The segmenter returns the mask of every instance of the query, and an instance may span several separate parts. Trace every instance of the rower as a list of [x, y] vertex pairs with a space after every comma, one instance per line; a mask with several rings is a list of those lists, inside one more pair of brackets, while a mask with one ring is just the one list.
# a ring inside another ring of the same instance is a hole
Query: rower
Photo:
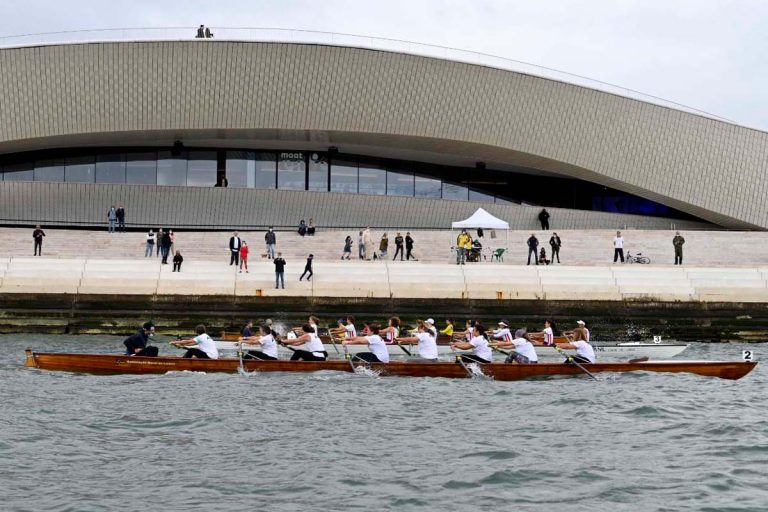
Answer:
[[525, 328], [515, 330], [514, 340], [506, 341], [494, 342], [490, 345], [497, 348], [512, 348], [505, 361], [507, 363], [515, 362], [521, 364], [534, 364], [538, 363], [538, 357], [534, 345], [530, 340]]
[[453, 336], [455, 327], [455, 323], [453, 318], [447, 318], [446, 321], [446, 326], [444, 329], [440, 330], [440, 334], [444, 334], [450, 338]]
[[245, 354], [244, 359], [253, 359], [266, 361], [269, 360], [278, 360], [278, 355], [277, 344], [272, 330], [267, 325], [260, 325], [260, 336], [243, 336], [240, 340], [243, 344], [256, 345], [261, 345], [262, 351], [250, 350]]
[[512, 341], [513, 337], [510, 331], [509, 326], [506, 320], [502, 320], [498, 322], [499, 328], [492, 333], [492, 337], [497, 340], [501, 340], [508, 343]]
[[426, 324], [424, 321], [418, 320], [416, 332], [412, 336], [404, 337], [398, 337], [395, 339], [397, 343], [417, 343], [419, 357], [410, 359], [409, 358], [408, 362], [424, 363], [429, 362], [438, 362], [438, 353], [436, 340], [431, 329]]
[[343, 337], [348, 339], [356, 337], [357, 333], [354, 325], [355, 317], [351, 315], [346, 317], [346, 324], [340, 319], [338, 322], [338, 327], [329, 329], [330, 334], [339, 337]]
[[298, 349], [294, 351], [290, 360], [293, 361], [301, 360], [306, 361], [325, 361], [328, 355], [321, 340], [314, 330], [309, 324], [302, 325], [302, 334], [294, 339], [286, 338], [282, 340], [283, 344], [296, 346], [306, 344], [306, 349]]
[[195, 329], [197, 336], [193, 338], [177, 340], [170, 343], [180, 348], [189, 347], [183, 357], [185, 358], [218, 359], [219, 355], [215, 341], [206, 333], [206, 327], [200, 324]]
[[554, 320], [546, 319], [544, 323], [544, 328], [541, 332], [529, 333], [528, 338], [534, 345], [549, 346], [554, 345], [554, 332], [556, 328]]
[[464, 341], [452, 342], [450, 345], [452, 349], [468, 350], [472, 350], [473, 354], [461, 354], [457, 356], [464, 362], [471, 362], [487, 364], [492, 362], [492, 352], [488, 342], [486, 328], [479, 322], [475, 322], [472, 339], [469, 341]]
[[473, 336], [476, 320], [468, 319], [466, 322], [464, 331], [454, 331], [452, 338], [454, 340], [458, 340], [463, 338], [467, 341], [471, 340]]
[[314, 329], [315, 334], [319, 336], [319, 320], [316, 316], [312, 315], [311, 314], [308, 318], [308, 322], [310, 326]]
[[389, 318], [388, 325], [386, 328], [380, 330], [378, 334], [384, 338], [386, 344], [395, 344], [395, 339], [399, 336], [401, 320], [397, 316]]
[[373, 323], [369, 326], [371, 334], [367, 336], [360, 336], [353, 338], [343, 340], [343, 345], [356, 344], [368, 344], [370, 352], [363, 352], [353, 355], [352, 360], [357, 359], [372, 363], [389, 363], [389, 354], [388, 349], [384, 341], [380, 336], [380, 325], [377, 323]]
[[578, 328], [573, 331], [573, 341], [566, 343], [557, 343], [556, 345], [559, 349], [572, 350], [576, 350], [577, 354], [571, 358], [578, 363], [595, 363], [596, 359], [595, 353], [593, 347], [587, 342], [584, 328]]
[[435, 322], [432, 318], [428, 318], [425, 322], [428, 328], [432, 333], [436, 341], [438, 336], [437, 330], [435, 326]]
[[253, 336], [252, 332], [253, 328], [253, 322], [250, 320], [248, 320], [245, 325], [241, 332], [242, 338], [249, 338]]
[[134, 356], [157, 357], [159, 351], [157, 347], [147, 345], [148, 341], [154, 334], [155, 326], [150, 322], [146, 322], [136, 333], [129, 337], [123, 342], [126, 348], [126, 355]]

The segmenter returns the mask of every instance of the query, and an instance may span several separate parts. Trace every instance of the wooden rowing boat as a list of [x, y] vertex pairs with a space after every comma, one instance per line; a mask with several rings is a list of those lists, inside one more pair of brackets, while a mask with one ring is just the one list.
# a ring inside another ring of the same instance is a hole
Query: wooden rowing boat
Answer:
[[[139, 357], [122, 355], [57, 353], [35, 352], [27, 348], [25, 366], [44, 370], [97, 374], [161, 374], [178, 371], [213, 372], [237, 373], [241, 362], [235, 358], [223, 358], [215, 360], [195, 359], [186, 359], [179, 357]], [[591, 373], [608, 372], [632, 372], [636, 371], [678, 373], [691, 373], [704, 376], [735, 380], [743, 377], [756, 367], [757, 362], [697, 361], [649, 361], [624, 363], [612, 362], [587, 365]], [[479, 367], [485, 376], [501, 381], [510, 381], [540, 377], [584, 375], [578, 366], [562, 363], [546, 363], [523, 365], [515, 364], [491, 363]], [[383, 376], [467, 378], [468, 374], [464, 366], [451, 362], [422, 363], [406, 362], [391, 362], [387, 364], [369, 364], [355, 363], [372, 370]], [[243, 364], [246, 371], [271, 372], [295, 372], [302, 373], [322, 371], [352, 372], [351, 366], [347, 360], [331, 360], [322, 362], [245, 360]]]

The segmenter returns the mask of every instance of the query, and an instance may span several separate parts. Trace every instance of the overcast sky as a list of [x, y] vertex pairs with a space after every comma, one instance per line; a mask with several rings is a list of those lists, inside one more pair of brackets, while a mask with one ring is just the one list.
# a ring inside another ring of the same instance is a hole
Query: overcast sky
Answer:
[[768, 129], [765, 113], [768, 105], [768, 41], [768, 0], [757, 0], [329, 0], [0, 0], [0, 36], [40, 32], [94, 28], [135, 27], [196, 26], [202, 23], [214, 27], [282, 27], [344, 32], [410, 40], [486, 52], [555, 68], [628, 87], [698, 108], [756, 128]]

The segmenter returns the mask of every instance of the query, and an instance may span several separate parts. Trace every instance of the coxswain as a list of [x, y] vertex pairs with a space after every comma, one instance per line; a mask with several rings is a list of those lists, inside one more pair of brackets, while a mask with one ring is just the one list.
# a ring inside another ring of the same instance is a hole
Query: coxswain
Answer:
[[356, 344], [367, 344], [369, 348], [370, 352], [363, 352], [353, 355], [352, 360], [357, 359], [368, 362], [375, 363], [389, 363], [389, 354], [388, 349], [384, 341], [380, 335], [380, 325], [377, 323], [371, 323], [369, 327], [371, 334], [366, 336], [358, 336], [354, 338], [349, 338], [342, 341], [343, 345]]
[[240, 340], [243, 344], [254, 345], [260, 345], [262, 350], [250, 350], [245, 354], [244, 359], [271, 360], [277, 360], [278, 356], [277, 343], [272, 330], [267, 325], [260, 325], [260, 336], [243, 336]]
[[384, 340], [386, 344], [394, 344], [396, 339], [399, 335], [401, 322], [399, 317], [391, 317], [388, 321], [388, 326], [385, 328], [380, 330], [379, 334]]
[[504, 340], [497, 342], [492, 342], [491, 345], [496, 348], [509, 348], [513, 349], [509, 353], [505, 361], [507, 363], [515, 362], [521, 364], [525, 364], [538, 363], [538, 357], [534, 345], [531, 341], [525, 329], [516, 329], [514, 338], [508, 341]]
[[126, 355], [134, 356], [157, 357], [159, 352], [157, 347], [148, 345], [149, 340], [154, 334], [155, 326], [150, 322], [146, 322], [136, 333], [129, 337], [123, 342], [126, 348]]
[[512, 342], [513, 337], [510, 331], [508, 322], [506, 320], [502, 320], [498, 322], [499, 328], [492, 332], [492, 338], [496, 340], [501, 340], [505, 342]]
[[296, 349], [291, 357], [291, 361], [303, 360], [304, 361], [325, 361], [328, 355], [320, 338], [309, 324], [302, 325], [302, 334], [294, 338], [285, 338], [281, 341], [286, 345], [293, 346], [306, 345], [306, 349]]
[[492, 351], [489, 345], [485, 328], [480, 322], [475, 322], [473, 333], [473, 337], [468, 341], [455, 341], [450, 344], [452, 349], [469, 350], [473, 350], [472, 354], [461, 354], [457, 356], [464, 362], [473, 362], [485, 364], [492, 362]]
[[206, 333], [206, 327], [200, 324], [195, 329], [197, 336], [193, 338], [177, 340], [170, 343], [180, 348], [188, 347], [186, 353], [182, 356], [185, 358], [218, 359], [219, 355], [215, 341]]
[[438, 362], [438, 353], [436, 340], [431, 329], [426, 324], [424, 321], [418, 320], [416, 332], [407, 337], [398, 337], [394, 340], [398, 343], [417, 343], [418, 354], [418, 358], [409, 359], [408, 362]]
[[595, 353], [593, 348], [586, 339], [585, 330], [584, 328], [578, 328], [573, 331], [573, 341], [566, 343], [556, 343], [557, 348], [565, 350], [576, 350], [576, 355], [571, 358], [578, 363], [595, 363], [596, 359]]

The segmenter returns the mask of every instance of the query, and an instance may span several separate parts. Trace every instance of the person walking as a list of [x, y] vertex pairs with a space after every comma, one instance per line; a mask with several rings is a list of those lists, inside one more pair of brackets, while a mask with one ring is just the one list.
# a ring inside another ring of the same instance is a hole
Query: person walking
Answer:
[[467, 233], [466, 229], [462, 229], [461, 233], [458, 235], [456, 243], [457, 265], [461, 264], [461, 265], [465, 264], [467, 253], [466, 245], [469, 241], [471, 248], [471, 238]]
[[400, 254], [401, 261], [403, 261], [403, 238], [399, 232], [397, 232], [395, 239], [396, 251], [394, 256], [393, 261], [397, 259], [398, 253]]
[[344, 259], [349, 260], [351, 256], [353, 241], [351, 236], [347, 235], [344, 242], [344, 247], [341, 259], [344, 260]]
[[113, 204], [108, 211], [107, 215], [108, 223], [108, 233], [114, 233], [117, 220], [117, 213], [116, 209]]
[[242, 273], [244, 267], [247, 274], [249, 273], [248, 266], [248, 261], [249, 249], [247, 243], [243, 240], [240, 249], [240, 254], [239, 273]]
[[230, 259], [230, 266], [235, 265], [239, 265], [239, 258], [240, 248], [242, 243], [237, 231], [235, 231], [229, 241], [229, 246], [231, 258]]
[[145, 258], [153, 255], [155, 243], [155, 234], [151, 228], [146, 236], [145, 254]]
[[559, 253], [561, 246], [561, 240], [555, 231], [551, 237], [549, 243], [551, 247], [551, 261], [554, 265], [555, 259], [557, 257], [557, 263], [560, 263]]
[[624, 239], [620, 231], [617, 231], [616, 236], [613, 240], [614, 248], [614, 257], [613, 262], [616, 263], [619, 258], [623, 264], [624, 262], [624, 255], [623, 251]]
[[284, 274], [286, 262], [282, 257], [281, 252], [277, 252], [277, 257], [273, 261], [275, 268], [276, 280], [276, 284], [275, 288], [280, 288], [284, 289]]
[[267, 251], [267, 256], [270, 260], [275, 258], [276, 235], [271, 226], [265, 235], [265, 240]]
[[414, 243], [414, 239], [410, 236], [410, 232], [407, 232], [405, 240], [406, 254], [406, 260], [408, 261], [412, 259], [415, 261], [419, 260], [412, 254]]
[[163, 239], [164, 233], [163, 228], [159, 227], [155, 238], [156, 248], [156, 256], [159, 257], [161, 253], [162, 237]]
[[531, 255], [533, 255], [535, 265], [538, 265], [538, 248], [539, 242], [533, 232], [527, 241], [528, 251], [528, 256], [527, 265], [530, 265], [531, 261]]
[[549, 230], [549, 221], [550, 215], [547, 211], [546, 209], [542, 209], [538, 216], [538, 218], [541, 224], [542, 230]]
[[116, 210], [116, 214], [118, 225], [118, 231], [125, 233], [125, 220], [126, 214], [125, 209], [121, 203]]
[[360, 261], [365, 259], [365, 246], [363, 234], [363, 230], [360, 230], [358, 236], [358, 251]]
[[673, 239], [673, 243], [675, 256], [675, 265], [682, 265], [683, 261], [683, 247], [685, 240], [683, 236], [681, 236], [679, 231], [677, 231], [676, 235]]
[[177, 250], [173, 258], [173, 272], [180, 272], [181, 270], [181, 266], [183, 262], [184, 259], [180, 251]]
[[162, 255], [162, 259], [161, 264], [168, 264], [168, 258], [170, 250], [172, 243], [169, 231], [166, 231], [163, 235], [161, 242], [162, 247], [161, 250]]
[[308, 272], [307, 280], [310, 281], [313, 274], [312, 266], [313, 258], [313, 254], [309, 254], [307, 261], [305, 265], [304, 271], [300, 278], [301, 282], [304, 277]]
[[372, 259], [374, 252], [372, 238], [370, 228], [366, 227], [363, 231], [364, 257], [368, 262]]
[[46, 236], [40, 225], [36, 225], [35, 229], [32, 234], [34, 243], [33, 245], [34, 251], [33, 256], [42, 256], [42, 247], [43, 237]]

